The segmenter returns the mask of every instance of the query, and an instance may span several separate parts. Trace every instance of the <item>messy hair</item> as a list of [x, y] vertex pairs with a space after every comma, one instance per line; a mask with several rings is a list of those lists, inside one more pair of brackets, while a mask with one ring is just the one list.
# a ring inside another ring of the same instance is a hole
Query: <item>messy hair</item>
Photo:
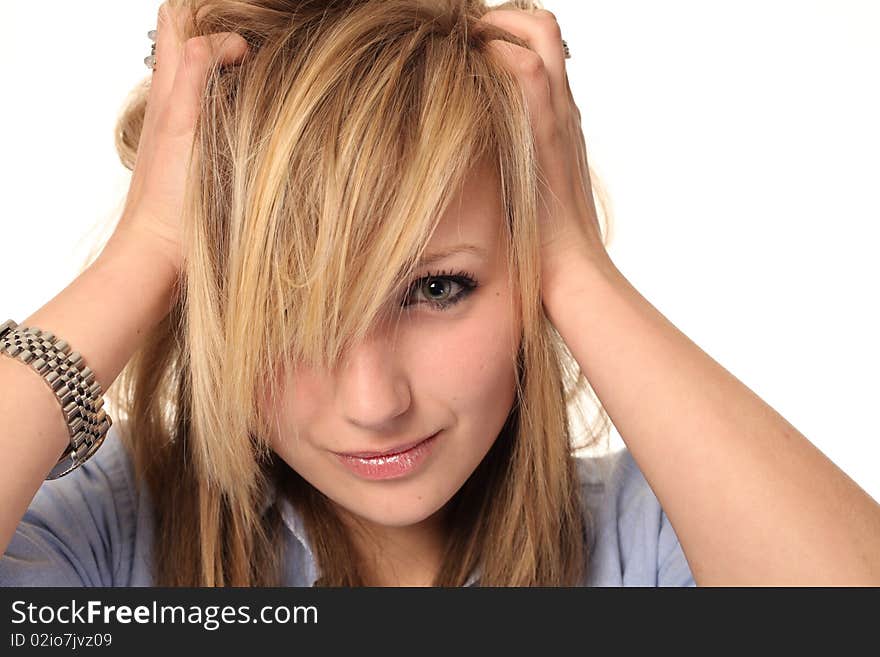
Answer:
[[[266, 390], [277, 404], [276, 371], [301, 364], [330, 369], [399, 302], [402, 282], [409, 280], [444, 211], [479, 163], [488, 163], [496, 173], [504, 210], [503, 230], [512, 299], [521, 314], [521, 340], [511, 359], [517, 367], [516, 395], [509, 416], [488, 454], [449, 502], [450, 524], [437, 586], [461, 586], [478, 565], [483, 586], [561, 586], [584, 581], [592, 532], [577, 480], [576, 451], [606, 438], [610, 420], [542, 308], [537, 224], [542, 184], [525, 97], [517, 80], [487, 45], [494, 38], [527, 47], [526, 42], [478, 19], [491, 8], [543, 9], [538, 1], [520, 0], [492, 6], [479, 0], [168, 0], [188, 11], [181, 38], [234, 30], [248, 41], [250, 53], [235, 65], [215, 64], [210, 71], [193, 143], [199, 169], [187, 180], [183, 224], [184, 262], [172, 311], [149, 333], [108, 392], [109, 407], [132, 457], [139, 482], [148, 488], [155, 516], [154, 579], [158, 586], [281, 586], [284, 537], [278, 499], [284, 497], [302, 514], [323, 586], [364, 585], [354, 542], [330, 500], [278, 457], [268, 444], [272, 419], [259, 400]], [[133, 170], [150, 84], [149, 78], [132, 92], [117, 125], [117, 148], [124, 166]], [[594, 186], [606, 245], [609, 229], [605, 195]], [[596, 421], [585, 422], [591, 399]]]

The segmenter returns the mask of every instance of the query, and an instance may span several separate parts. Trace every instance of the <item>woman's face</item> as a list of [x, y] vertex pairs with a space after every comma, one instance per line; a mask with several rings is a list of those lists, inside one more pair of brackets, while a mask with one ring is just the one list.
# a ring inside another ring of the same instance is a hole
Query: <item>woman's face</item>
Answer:
[[[306, 480], [348, 512], [370, 522], [389, 527], [404, 527], [423, 521], [442, 508], [469, 477], [490, 449], [506, 420], [514, 400], [516, 372], [512, 356], [519, 348], [520, 323], [518, 307], [511, 307], [506, 254], [500, 236], [503, 218], [497, 175], [483, 170], [466, 184], [441, 221], [424, 255], [429, 255], [468, 244], [480, 250], [464, 250], [419, 267], [415, 277], [442, 276], [420, 284], [410, 292], [396, 332], [391, 326], [379, 329], [346, 353], [341, 365], [333, 371], [299, 368], [283, 373], [273, 449]], [[413, 451], [393, 459], [360, 461], [340, 458], [338, 453], [383, 452], [433, 436], [429, 450], [413, 465]], [[470, 290], [458, 276], [472, 276], [477, 286]], [[434, 304], [448, 303], [445, 311]]]

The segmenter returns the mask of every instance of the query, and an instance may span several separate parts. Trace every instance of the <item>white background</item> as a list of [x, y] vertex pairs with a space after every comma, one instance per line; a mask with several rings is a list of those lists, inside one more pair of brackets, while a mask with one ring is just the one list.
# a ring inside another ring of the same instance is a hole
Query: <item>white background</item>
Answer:
[[[613, 199], [617, 234], [609, 250], [616, 264], [640, 292], [695, 342], [777, 410], [876, 499], [880, 499], [880, 430], [877, 425], [880, 317], [878, 313], [880, 181], [880, 89], [878, 83], [880, 4], [871, 0], [603, 1], [546, 0], [544, 6], [556, 14], [573, 55], [567, 63], [572, 89], [582, 114], [590, 157], [603, 176]], [[112, 127], [128, 91], [148, 73], [142, 61], [151, 47], [145, 33], [155, 26], [159, 0], [45, 1], [3, 0], [4, 34], [0, 44], [0, 319], [24, 319], [72, 281], [102, 225], [113, 226], [130, 180], [114, 151]]]

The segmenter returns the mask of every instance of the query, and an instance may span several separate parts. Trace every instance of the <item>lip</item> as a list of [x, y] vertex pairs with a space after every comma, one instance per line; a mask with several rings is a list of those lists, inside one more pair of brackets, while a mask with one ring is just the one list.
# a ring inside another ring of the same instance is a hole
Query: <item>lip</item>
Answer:
[[[373, 480], [389, 479], [402, 477], [412, 473], [422, 466], [432, 452], [440, 431], [426, 438], [415, 443], [409, 443], [376, 455], [376, 452], [363, 452], [352, 454], [333, 453], [344, 466], [355, 474], [363, 478]], [[361, 454], [373, 454], [373, 456], [361, 456]]]
[[336, 454], [343, 456], [367, 459], [398, 454], [406, 451], [436, 435], [435, 433], [428, 437], [420, 439], [381, 451], [342, 452]]

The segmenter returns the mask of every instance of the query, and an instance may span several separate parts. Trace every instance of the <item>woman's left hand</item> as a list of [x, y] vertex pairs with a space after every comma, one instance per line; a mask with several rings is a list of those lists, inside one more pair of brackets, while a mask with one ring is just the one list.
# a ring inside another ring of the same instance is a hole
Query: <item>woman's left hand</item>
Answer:
[[489, 46], [498, 51], [508, 69], [515, 74], [525, 92], [530, 112], [540, 169], [550, 193], [541, 194], [540, 214], [542, 286], [545, 298], [547, 291], [559, 282], [575, 261], [610, 262], [603, 245], [593, 196], [580, 113], [576, 105], [568, 83], [560, 27], [554, 15], [548, 10], [527, 11], [514, 9], [495, 9], [486, 13], [481, 19], [527, 42], [529, 49], [501, 40], [491, 40]]

